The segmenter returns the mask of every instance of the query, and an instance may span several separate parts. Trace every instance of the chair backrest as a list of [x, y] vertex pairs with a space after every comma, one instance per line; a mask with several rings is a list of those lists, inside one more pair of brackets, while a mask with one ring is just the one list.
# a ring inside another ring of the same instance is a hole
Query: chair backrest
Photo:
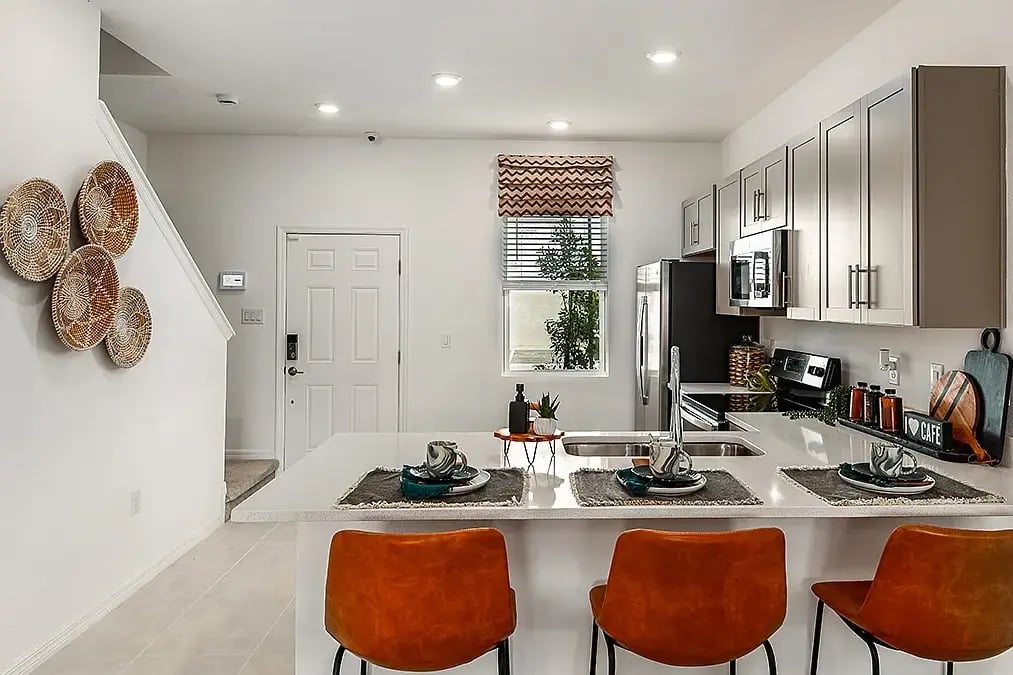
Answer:
[[677, 666], [703, 666], [728, 662], [754, 650], [775, 632], [785, 620], [786, 605], [785, 537], [778, 528], [766, 528], [722, 533], [683, 533], [642, 530], [626, 531], [617, 539], [605, 596], [598, 622], [602, 629], [624, 647], [654, 661]]
[[902, 526], [892, 533], [882, 554], [873, 583], [858, 616], [864, 626], [892, 646], [924, 658], [945, 661], [979, 660], [999, 654], [1013, 646], [1013, 530], [979, 531], [923, 526]]
[[400, 671], [422, 671], [441, 670], [461, 665], [481, 656], [510, 635], [515, 627], [515, 614], [509, 580], [505, 538], [497, 530], [484, 528], [432, 534], [387, 534], [348, 530], [335, 533], [331, 543], [326, 585], [325, 625], [329, 633], [352, 653], [376, 665]]

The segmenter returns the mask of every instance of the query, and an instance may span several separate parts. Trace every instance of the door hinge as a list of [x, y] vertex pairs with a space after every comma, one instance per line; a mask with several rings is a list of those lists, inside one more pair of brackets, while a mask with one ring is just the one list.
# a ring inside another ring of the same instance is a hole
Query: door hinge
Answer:
[[397, 356], [397, 361], [398, 365], [400, 365], [402, 361], [401, 351], [399, 349]]
[[399, 258], [398, 265], [398, 275], [400, 276], [402, 273], [402, 263], [400, 259]]
[[288, 241], [297, 241], [301, 238], [299, 234], [294, 234], [290, 233], [286, 235], [287, 242]]

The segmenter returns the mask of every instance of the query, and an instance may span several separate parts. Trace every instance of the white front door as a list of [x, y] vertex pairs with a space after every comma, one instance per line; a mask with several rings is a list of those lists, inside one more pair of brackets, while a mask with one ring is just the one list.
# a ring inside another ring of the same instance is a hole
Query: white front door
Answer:
[[400, 298], [399, 287], [400, 239], [398, 235], [292, 234], [287, 236], [286, 281], [286, 332], [288, 340], [297, 335], [297, 359], [284, 361], [286, 386], [284, 465], [288, 467], [335, 433], [398, 431]]

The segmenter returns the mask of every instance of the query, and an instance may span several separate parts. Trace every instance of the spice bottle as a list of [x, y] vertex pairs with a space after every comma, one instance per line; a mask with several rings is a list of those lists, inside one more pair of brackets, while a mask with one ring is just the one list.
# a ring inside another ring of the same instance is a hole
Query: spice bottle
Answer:
[[885, 394], [880, 400], [880, 427], [882, 431], [892, 433], [898, 433], [902, 430], [903, 404], [902, 399], [896, 395], [896, 390], [891, 388], [885, 389]]
[[879, 427], [880, 400], [882, 397], [881, 387], [878, 385], [870, 385], [869, 390], [865, 393], [864, 402], [864, 423], [870, 426]]
[[852, 389], [850, 395], [849, 420], [856, 423], [860, 423], [864, 422], [864, 414], [865, 397], [868, 385], [866, 382], [859, 382]]

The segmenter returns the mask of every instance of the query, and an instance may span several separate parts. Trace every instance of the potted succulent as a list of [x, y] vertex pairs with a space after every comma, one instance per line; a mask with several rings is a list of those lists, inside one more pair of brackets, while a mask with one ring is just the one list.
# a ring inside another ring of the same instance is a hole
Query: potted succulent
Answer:
[[550, 393], [544, 393], [536, 409], [538, 416], [535, 420], [533, 425], [534, 433], [541, 436], [550, 436], [556, 433], [557, 429], [557, 420], [556, 415], [559, 405], [559, 397], [552, 398]]

